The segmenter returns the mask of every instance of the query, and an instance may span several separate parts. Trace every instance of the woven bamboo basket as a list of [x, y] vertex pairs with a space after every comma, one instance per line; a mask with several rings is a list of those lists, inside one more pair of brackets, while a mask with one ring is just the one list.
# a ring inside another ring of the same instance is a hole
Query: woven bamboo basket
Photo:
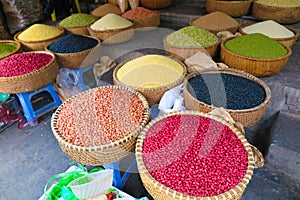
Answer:
[[[135, 147], [137, 137], [143, 127], [148, 123], [150, 116], [149, 105], [145, 98], [139, 93], [129, 88], [118, 86], [101, 86], [103, 87], [94, 88], [81, 93], [66, 100], [55, 112], [52, 116], [51, 121], [51, 125], [52, 131], [60, 146], [63, 152], [69, 157], [73, 160], [79, 163], [90, 166], [100, 166], [105, 164], [109, 164], [117, 161], [123, 158], [132, 153]], [[116, 141], [101, 145], [95, 146], [81, 146], [75, 145], [67, 141], [63, 137], [59, 132], [57, 128], [57, 124], [58, 116], [65, 104], [77, 98], [82, 94], [94, 90], [100, 89], [102, 88], [114, 88], [118, 90], [125, 90], [130, 92], [137, 96], [142, 101], [144, 108], [142, 120], [140, 126], [131, 132], [123, 138]]]
[[35, 51], [33, 52], [39, 53], [43, 53], [51, 55], [53, 59], [50, 63], [43, 67], [33, 72], [18, 76], [8, 77], [0, 77], [0, 92], [8, 94], [16, 94], [20, 93], [31, 92], [42, 87], [55, 80], [56, 77], [59, 71], [59, 67], [55, 59], [55, 55], [49, 52], [41, 51]]
[[[200, 26], [198, 27], [204, 28], [212, 33], [217, 34], [219, 32], [224, 31], [228, 31], [232, 33], [236, 33], [239, 29], [240, 25], [241, 26], [240, 22], [238, 25], [231, 27], [227, 28], [223, 28], [215, 29], [207, 27], [202, 27]], [[194, 19], [190, 21], [189, 24], [189, 25], [194, 26], [199, 26], [194, 23], [194, 21], [198, 19]]]
[[218, 48], [221, 42], [221, 38], [219, 38], [218, 42], [212, 45], [204, 47], [191, 47], [175, 46], [170, 44], [166, 42], [166, 37], [168, 36], [165, 36], [163, 40], [163, 44], [165, 52], [169, 55], [181, 61], [183, 61], [188, 58], [197, 53], [198, 52], [202, 52], [206, 53], [212, 57], [215, 57], [219, 48]]
[[160, 24], [160, 13], [155, 11], [157, 14], [156, 16], [148, 18], [138, 19], [128, 19], [130, 20], [134, 23], [134, 27], [136, 31], [148, 31], [153, 30], [159, 26]]
[[279, 23], [285, 24], [289, 24], [296, 23], [300, 21], [300, 6], [296, 7], [277, 7], [260, 4], [259, 2], [254, 1], [252, 11], [252, 15], [257, 18], [263, 20], [273, 20]]
[[[86, 67], [91, 65], [97, 62], [99, 58], [98, 57], [96, 52], [100, 52], [101, 45], [100, 40], [94, 37], [86, 36], [84, 37], [89, 37], [94, 39], [98, 41], [98, 44], [94, 47], [90, 49], [85, 50], [80, 52], [72, 53], [58, 53], [50, 51], [49, 48], [50, 45], [46, 46], [45, 50], [54, 54], [56, 58], [56, 60], [60, 67], [74, 69]], [[96, 55], [94, 56], [88, 56], [90, 55]]]
[[253, 58], [244, 56], [234, 53], [230, 51], [224, 46], [225, 42], [234, 38], [227, 38], [221, 42], [221, 49], [220, 53], [222, 61], [230, 67], [233, 68], [237, 69], [242, 70], [251, 74], [258, 77], [269, 76], [273, 75], [277, 73], [284, 67], [292, 53], [292, 50], [288, 47], [285, 46], [288, 52], [286, 55], [278, 58], [270, 59]]
[[231, 1], [211, 0], [206, 0], [206, 8], [209, 13], [211, 12], [220, 11], [225, 13], [233, 17], [238, 17], [246, 15], [249, 13], [253, 0], [249, 0]]
[[126, 86], [124, 87], [129, 87], [139, 92], [144, 95], [148, 102], [150, 106], [155, 104], [159, 103], [160, 100], [165, 92], [170, 89], [177, 86], [183, 82], [187, 72], [185, 65], [181, 62], [177, 60], [181, 65], [183, 70], [183, 73], [181, 77], [173, 82], [160, 87], [149, 88], [135, 87], [127, 85], [120, 81], [117, 76], [118, 71], [125, 63], [131, 61], [129, 60], [119, 64], [114, 70], [113, 73], [113, 81], [115, 85]]
[[48, 40], [36, 41], [27, 41], [19, 40], [18, 37], [22, 32], [19, 32], [14, 35], [14, 40], [20, 42], [22, 47], [23, 51], [43, 51], [47, 45], [48, 45], [62, 37], [63, 37], [64, 33], [64, 29], [62, 28], [58, 28], [62, 31], [61, 32], [58, 36], [52, 38], [46, 39]]
[[[251, 179], [255, 168], [263, 166], [264, 160], [260, 152], [253, 146], [249, 144], [243, 133], [233, 125], [229, 123], [220, 117], [206, 113], [202, 113], [197, 111], [177, 111], [159, 117], [153, 120], [143, 129], [141, 133], [138, 137], [136, 145], [136, 158], [138, 170], [142, 181], [146, 189], [153, 198], [157, 200], [187, 200], [191, 199], [198, 200], [209, 200], [213, 199], [218, 200], [235, 200], [240, 199], [243, 194], [245, 190], [247, 185]], [[145, 165], [142, 152], [144, 140], [149, 129], [158, 122], [168, 117], [175, 115], [191, 115], [205, 117], [219, 122], [229, 127], [237, 136], [243, 144], [245, 148], [248, 153], [248, 166], [245, 174], [243, 178], [235, 187], [224, 193], [218, 194], [217, 196], [201, 197], [191, 196], [179, 192], [167, 187], [159, 182], [153, 177], [151, 175]]]
[[9, 56], [14, 54], [17, 53], [21, 53], [22, 51], [21, 47], [21, 43], [17, 42], [19, 41], [9, 40], [0, 40], [0, 43], [6, 44], [5, 43], [9, 44], [7, 43], [12, 43], [17, 45], [17, 48], [12, 52], [5, 56], [1, 57], [0, 56], [0, 60], [5, 59], [3, 58], [9, 57]]
[[252, 125], [258, 122], [263, 116], [269, 104], [271, 97], [271, 92], [268, 86], [264, 82], [252, 75], [241, 71], [228, 68], [230, 69], [222, 69], [213, 71], [195, 72], [191, 74], [185, 79], [184, 84], [183, 94], [185, 101], [185, 106], [187, 109], [200, 111], [206, 113], [211, 111], [217, 107], [207, 104], [199, 100], [192, 95], [188, 90], [188, 81], [192, 78], [198, 75], [205, 74], [217, 74], [221, 73], [225, 74], [229, 74], [242, 77], [253, 81], [259, 85], [264, 89], [266, 96], [263, 102], [259, 105], [253, 108], [241, 110], [225, 109], [231, 116], [234, 120], [241, 123], [245, 127]]
[[65, 33], [68, 34], [72, 34], [85, 35], [89, 35], [89, 33], [87, 29], [88, 25], [82, 26], [65, 27], [59, 25], [56, 26], [64, 29], [65, 29]]
[[140, 0], [141, 7], [142, 6], [146, 8], [153, 9], [160, 9], [165, 8], [170, 6], [172, 2], [172, 0]]
[[[293, 44], [295, 43], [299, 36], [299, 31], [296, 29], [292, 27], [288, 26], [283, 26], [288, 29], [294, 33], [294, 36], [286, 38], [273, 38], [273, 39], [290, 48], [292, 48]], [[248, 23], [250, 24], [246, 24], [241, 26], [240, 25], [239, 32], [244, 35], [248, 33], [246, 33], [242, 29], [253, 24], [255, 23]]]
[[99, 31], [91, 29], [89, 25], [88, 30], [90, 34], [90, 35], [99, 39], [104, 43], [107, 44], [116, 44], [125, 42], [129, 40], [133, 37], [134, 33], [134, 25], [131, 26], [126, 28], [110, 30]]

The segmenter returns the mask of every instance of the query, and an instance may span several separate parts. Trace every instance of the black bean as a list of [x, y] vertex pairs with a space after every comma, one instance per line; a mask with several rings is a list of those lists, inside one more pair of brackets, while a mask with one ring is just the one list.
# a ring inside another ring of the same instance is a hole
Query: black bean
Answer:
[[228, 109], [239, 110], [248, 109], [253, 108], [261, 104], [266, 98], [266, 94], [264, 88], [256, 82], [246, 78], [239, 76], [229, 74], [221, 73], [215, 74], [206, 74], [198, 75], [190, 79], [189, 78], [189, 83], [187, 88], [190, 93], [196, 98], [201, 101], [209, 105], [213, 105], [217, 107], [223, 107]]
[[73, 34], [69, 34], [49, 45], [48, 49], [53, 52], [56, 53], [74, 53], [84, 51], [94, 47], [98, 44], [98, 41], [95, 39], [80, 35]]

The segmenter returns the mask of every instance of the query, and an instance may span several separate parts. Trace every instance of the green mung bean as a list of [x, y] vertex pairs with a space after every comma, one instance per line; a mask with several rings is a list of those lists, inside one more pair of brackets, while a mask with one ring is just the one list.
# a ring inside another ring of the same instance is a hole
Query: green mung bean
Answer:
[[67, 27], [85, 26], [89, 25], [95, 22], [98, 18], [94, 16], [88, 14], [82, 13], [76, 13], [62, 20], [59, 24], [60, 26]]
[[255, 34], [251, 34], [245, 35], [228, 40], [224, 45], [227, 49], [237, 54], [249, 57], [256, 58], [270, 59], [274, 58], [278, 58], [283, 56], [287, 54], [287, 49], [282, 45], [278, 42], [271, 38], [260, 33], [253, 33]]
[[175, 46], [196, 47], [204, 47], [212, 45], [218, 42], [218, 37], [212, 33], [207, 30], [200, 27], [194, 26], [187, 26], [187, 27], [180, 29], [179, 30], [172, 33], [166, 37], [166, 42], [170, 44]]
[[1, 43], [0, 41], [0, 59], [10, 54], [15, 51], [18, 47], [15, 43]]

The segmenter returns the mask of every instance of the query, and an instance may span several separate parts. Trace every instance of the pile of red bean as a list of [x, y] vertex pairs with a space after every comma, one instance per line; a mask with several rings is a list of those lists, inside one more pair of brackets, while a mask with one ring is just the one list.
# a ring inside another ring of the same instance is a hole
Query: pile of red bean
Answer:
[[43, 53], [28, 52], [26, 53], [15, 54], [8, 57], [1, 61], [0, 62], [0, 77], [9, 77], [18, 76], [33, 72], [40, 69], [51, 62], [54, 58], [50, 55], [45, 53]]
[[143, 145], [143, 159], [146, 167], [151, 175], [160, 183], [174, 190], [188, 195], [201, 197], [210, 196], [214, 196], [225, 192], [235, 187], [243, 178], [246, 172], [248, 164], [248, 153], [243, 144], [229, 127], [212, 119], [193, 115], [176, 115], [163, 119], [155, 124], [148, 130]]
[[86, 92], [81, 94], [64, 105], [58, 115], [57, 124], [56, 126], [59, 132], [68, 142], [81, 146], [92, 146], [110, 143], [125, 137], [127, 135], [140, 125], [142, 121], [144, 111], [144, 107], [141, 99], [136, 95], [128, 91], [121, 89], [109, 87], [103, 87]]

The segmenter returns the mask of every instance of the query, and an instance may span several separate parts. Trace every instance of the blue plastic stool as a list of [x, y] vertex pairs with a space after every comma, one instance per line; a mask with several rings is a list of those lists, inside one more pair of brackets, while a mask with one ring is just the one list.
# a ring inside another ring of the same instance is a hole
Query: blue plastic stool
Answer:
[[[32, 92], [29, 92], [16, 94], [18, 97], [23, 110], [24, 115], [28, 123], [29, 122], [35, 122], [40, 115], [45, 113], [61, 105], [61, 101], [52, 84], [53, 83], [49, 83], [49, 84], [43, 87]], [[53, 102], [50, 103], [35, 111], [33, 108], [31, 101], [32, 96], [33, 96], [42, 92], [43, 92], [45, 91], [49, 92], [49, 93], [53, 99]], [[36, 123], [32, 123], [33, 125]]]

